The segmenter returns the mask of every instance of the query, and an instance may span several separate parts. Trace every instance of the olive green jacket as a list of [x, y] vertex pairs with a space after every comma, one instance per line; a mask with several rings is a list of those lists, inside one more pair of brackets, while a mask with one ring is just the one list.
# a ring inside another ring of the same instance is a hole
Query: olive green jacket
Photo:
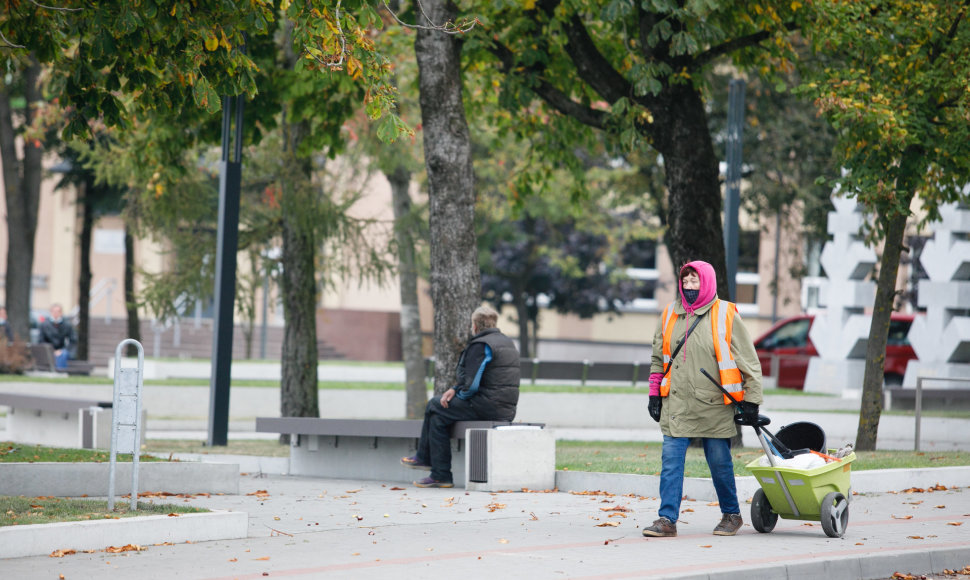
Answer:
[[[686, 343], [677, 354], [670, 370], [670, 392], [663, 402], [660, 424], [662, 434], [674, 437], [730, 438], [736, 436], [736, 427], [733, 421], [734, 405], [724, 405], [723, 393], [699, 370], [704, 368], [715, 380], [719, 379], [717, 359], [715, 354], [710, 310], [713, 302], [697, 309], [689, 319], [680, 301], [676, 299], [674, 309], [678, 316], [671, 337], [671, 353], [697, 315], [702, 317]], [[751, 337], [739, 314], [733, 318], [731, 352], [743, 378], [744, 401], [761, 405], [763, 400], [761, 380], [762, 376], [761, 366]], [[651, 373], [663, 373], [662, 323], [658, 323], [653, 342]]]

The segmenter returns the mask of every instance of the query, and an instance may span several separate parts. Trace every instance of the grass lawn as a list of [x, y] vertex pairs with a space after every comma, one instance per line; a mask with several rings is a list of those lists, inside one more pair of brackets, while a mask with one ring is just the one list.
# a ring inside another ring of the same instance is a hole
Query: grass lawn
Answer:
[[108, 512], [106, 500], [96, 500], [42, 497], [35, 498], [0, 496], [0, 527], [5, 526], [43, 524], [58, 522], [115, 519], [130, 517], [152, 515], [166, 515], [176, 513], [202, 513], [210, 510], [182, 505], [168, 505], [139, 502], [137, 510], [130, 510], [129, 501], [116, 501], [114, 511]]
[[[55, 448], [37, 445], [8, 442], [0, 442], [0, 463], [29, 463], [52, 462], [110, 462], [110, 450], [99, 450], [64, 448]], [[165, 460], [149, 455], [141, 454], [138, 461], [161, 461]], [[129, 454], [118, 454], [116, 460], [120, 462], [131, 462], [133, 457]]]
[[289, 445], [280, 444], [277, 440], [254, 439], [250, 440], [229, 440], [227, 446], [211, 447], [207, 446], [204, 440], [179, 440], [149, 439], [143, 448], [144, 452], [167, 458], [172, 453], [213, 454], [246, 455], [274, 457], [289, 457]]
[[[621, 442], [557, 441], [556, 469], [574, 471], [659, 475], [661, 463], [661, 443]], [[892, 451], [858, 452], [852, 468], [857, 471], [879, 469], [957, 466], [970, 465], [970, 452], [921, 452], [892, 450]], [[685, 472], [686, 477], [711, 477], [701, 448], [688, 448]], [[744, 466], [764, 454], [760, 448], [742, 448], [733, 450], [735, 474], [741, 476], [752, 475]]]
[[[659, 474], [661, 459], [661, 443], [637, 442], [557, 441], [556, 468], [560, 470], [640, 474]], [[891, 451], [857, 452], [857, 458], [852, 464], [856, 471], [878, 469], [934, 467], [970, 465], [970, 452], [920, 452], [893, 450]], [[288, 446], [279, 444], [276, 440], [231, 440], [226, 447], [208, 448], [203, 441], [181, 440], [149, 440], [144, 451], [164, 457], [172, 453], [229, 454], [287, 457], [289, 452]], [[686, 474], [690, 477], [710, 477], [702, 449], [690, 448], [687, 455]], [[735, 460], [735, 471], [737, 475], [750, 475], [744, 466], [752, 460], [764, 454], [760, 448], [742, 448], [734, 450]]]

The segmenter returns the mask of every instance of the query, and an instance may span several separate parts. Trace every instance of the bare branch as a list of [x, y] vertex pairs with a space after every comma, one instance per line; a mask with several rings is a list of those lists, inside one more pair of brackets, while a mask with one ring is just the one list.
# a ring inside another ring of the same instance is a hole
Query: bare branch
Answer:
[[40, 8], [50, 10], [68, 12], [78, 12], [84, 10], [81, 8], [66, 8], [54, 7], [41, 4], [35, 0], [30, 0], [31, 3]]
[[27, 48], [22, 45], [15, 44], [10, 41], [3, 35], [2, 31], [0, 31], [0, 39], [8, 46], [4, 47], [0, 47], [1, 48]]
[[397, 23], [407, 28], [439, 31], [448, 34], [463, 34], [472, 30], [477, 25], [481, 23], [476, 17], [470, 24], [466, 22], [462, 24], [447, 22], [441, 25], [435, 24], [427, 14], [419, 0], [415, 0], [415, 3], [424, 18], [430, 25], [408, 24], [402, 21], [397, 15], [389, 6], [386, 0], [381, 0], [384, 7]]

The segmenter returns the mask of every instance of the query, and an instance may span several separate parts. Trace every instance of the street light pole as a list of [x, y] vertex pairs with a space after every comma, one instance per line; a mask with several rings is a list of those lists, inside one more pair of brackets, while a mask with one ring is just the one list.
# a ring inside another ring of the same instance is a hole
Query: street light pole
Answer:
[[[227, 445], [233, 331], [234, 325], [234, 305], [238, 243], [238, 233], [241, 181], [242, 132], [244, 96], [223, 97], [222, 158], [220, 162], [220, 180], [217, 247], [215, 281], [215, 313], [213, 338], [208, 435], [208, 446], [223, 446]], [[234, 156], [230, 158], [229, 144], [232, 131], [232, 107], [235, 102], [235, 115]]]

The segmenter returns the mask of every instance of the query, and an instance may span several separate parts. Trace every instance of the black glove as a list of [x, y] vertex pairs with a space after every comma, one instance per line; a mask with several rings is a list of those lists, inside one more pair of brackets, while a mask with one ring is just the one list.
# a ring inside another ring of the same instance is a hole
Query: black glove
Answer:
[[736, 414], [735, 421], [737, 424], [751, 426], [757, 425], [759, 418], [759, 405], [748, 402], [742, 401], [737, 404], [740, 406], [740, 413]]
[[651, 418], [657, 422], [659, 422], [661, 417], [662, 403], [662, 397], [658, 396], [650, 396], [648, 403], [648, 412]]

